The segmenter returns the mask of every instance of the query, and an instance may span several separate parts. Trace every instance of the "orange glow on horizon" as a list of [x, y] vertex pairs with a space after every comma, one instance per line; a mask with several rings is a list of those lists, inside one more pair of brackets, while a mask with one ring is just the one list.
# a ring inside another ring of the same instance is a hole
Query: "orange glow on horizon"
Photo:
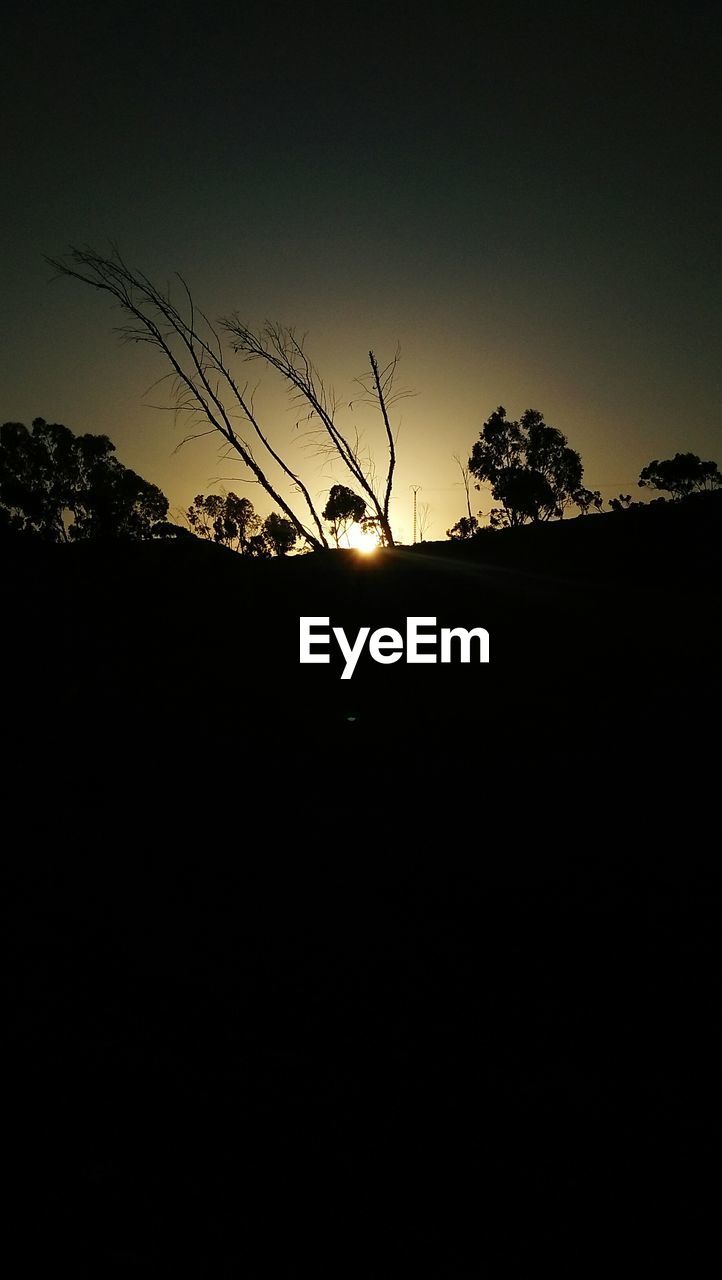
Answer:
[[379, 537], [376, 533], [365, 530], [358, 524], [353, 524], [348, 531], [348, 544], [351, 548], [360, 552], [365, 555], [372, 554], [377, 550], [380, 545]]

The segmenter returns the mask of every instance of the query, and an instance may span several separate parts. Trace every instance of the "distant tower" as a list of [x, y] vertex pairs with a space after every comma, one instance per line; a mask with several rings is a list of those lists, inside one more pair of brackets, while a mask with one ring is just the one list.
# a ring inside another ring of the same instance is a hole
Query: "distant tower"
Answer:
[[417, 539], [417, 493], [422, 489], [422, 485], [410, 485], [409, 487], [412, 489], [414, 497], [413, 518], [413, 543], [415, 546]]

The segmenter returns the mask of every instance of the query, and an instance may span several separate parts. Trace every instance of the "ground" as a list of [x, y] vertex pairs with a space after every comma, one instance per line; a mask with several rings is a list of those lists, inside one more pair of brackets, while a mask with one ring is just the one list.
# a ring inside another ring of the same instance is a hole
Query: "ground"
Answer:
[[[360, 557], [343, 551], [259, 564], [198, 543], [72, 548], [8, 547], [4, 588], [9, 646], [5, 694], [9, 1028], [15, 1213], [28, 1263], [62, 1258], [95, 1274], [297, 1275], [532, 1274], [547, 1258], [559, 1273], [590, 1273], [602, 1258], [701, 1257], [718, 1187], [712, 1175], [719, 890], [714, 850], [720, 677], [719, 502], [565, 522], [561, 526]], [[299, 614], [328, 616], [344, 627], [400, 625], [409, 614], [436, 615], [440, 625], [487, 626], [492, 644], [489, 667], [382, 667], [364, 659], [349, 683], [333, 668], [297, 664]]]

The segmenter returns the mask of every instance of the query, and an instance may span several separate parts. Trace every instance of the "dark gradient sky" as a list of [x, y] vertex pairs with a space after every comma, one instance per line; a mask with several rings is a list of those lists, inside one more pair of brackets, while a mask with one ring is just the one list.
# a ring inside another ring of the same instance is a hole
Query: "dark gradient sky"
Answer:
[[[184, 432], [145, 390], [164, 370], [147, 348], [122, 347], [111, 331], [120, 318], [100, 295], [68, 280], [53, 281], [42, 254], [60, 255], [70, 244], [119, 245], [126, 259], [162, 283], [180, 269], [211, 316], [237, 309], [251, 325], [275, 318], [308, 332], [310, 352], [346, 402], [371, 345], [382, 359], [401, 343], [400, 381], [418, 394], [403, 403], [395, 519], [399, 534], [411, 536], [409, 483], [421, 484], [431, 508], [431, 536], [439, 536], [465, 509], [452, 454], [467, 456], [482, 422], [500, 402], [514, 415], [539, 407], [582, 453], [589, 487], [631, 493], [642, 464], [685, 448], [721, 461], [722, 252], [722, 25], [716, 6], [505, 4], [347, 6], [199, 5], [188, 16], [166, 5], [32, 4], [3, 31], [4, 161], [2, 304], [2, 420], [46, 418], [112, 436], [122, 460], [162, 486], [176, 507], [221, 475], [229, 486], [239, 469], [219, 464], [212, 440], [172, 452]], [[258, 396], [276, 440], [290, 440], [293, 418], [265, 378]], [[309, 459], [305, 473], [316, 493], [342, 478]], [[266, 512], [265, 494], [241, 487]]]

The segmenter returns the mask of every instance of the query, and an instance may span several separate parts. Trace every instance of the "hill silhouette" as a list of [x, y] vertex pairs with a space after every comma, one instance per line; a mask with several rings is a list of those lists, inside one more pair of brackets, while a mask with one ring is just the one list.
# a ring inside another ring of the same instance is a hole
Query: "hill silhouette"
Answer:
[[[353, 1275], [396, 1275], [429, 1264], [449, 1275], [518, 1274], [551, 1249], [563, 1270], [586, 1269], [630, 1231], [640, 1259], [662, 1214], [667, 1252], [701, 1253], [715, 1187], [705, 1171], [713, 1140], [703, 1102], [713, 1074], [715, 870], [697, 815], [714, 808], [720, 673], [720, 494], [697, 500], [361, 557], [344, 551], [256, 562], [202, 541], [50, 545], [18, 541], [5, 545], [7, 800], [12, 1096], [24, 1123], [15, 1179], [42, 1207], [43, 1239], [29, 1239], [27, 1257], [71, 1250], [79, 1268], [154, 1274], [190, 1264], [198, 1275], [296, 1275], [308, 1266]], [[351, 681], [340, 681], [340, 666], [298, 666], [298, 615], [329, 615], [336, 626], [399, 626], [412, 614], [436, 616], [439, 625], [487, 627], [492, 647], [489, 666], [382, 667], [363, 657]]]
[[[18, 541], [7, 547], [5, 583], [13, 679], [7, 708], [18, 740], [63, 725], [63, 749], [54, 752], [53, 769], [96, 761], [95, 736], [118, 761], [124, 749], [152, 753], [159, 769], [164, 750], [189, 752], [196, 769], [204, 768], [204, 742], [253, 772], [253, 750], [284, 740], [331, 773], [348, 751], [349, 769], [367, 758], [377, 772], [425, 763], [443, 771], [451, 753], [453, 769], [465, 769], [469, 759], [455, 750], [453, 736], [492, 738], [483, 766], [515, 747], [578, 761], [579, 753], [624, 752], [642, 741], [652, 757], [687, 738], [692, 747], [697, 723], [707, 724], [718, 690], [721, 495], [712, 493], [688, 501], [483, 535], [466, 543], [433, 543], [366, 556], [340, 551], [257, 563], [202, 541], [128, 543], [113, 541], [65, 547]], [[378, 666], [363, 656], [350, 683], [339, 680], [341, 665], [303, 668], [298, 662], [298, 620], [301, 615], [327, 616], [353, 636], [361, 625], [404, 627], [407, 615], [436, 616], [439, 626], [486, 626], [491, 636], [489, 668]], [[298, 770], [280, 765], [289, 786]]]

